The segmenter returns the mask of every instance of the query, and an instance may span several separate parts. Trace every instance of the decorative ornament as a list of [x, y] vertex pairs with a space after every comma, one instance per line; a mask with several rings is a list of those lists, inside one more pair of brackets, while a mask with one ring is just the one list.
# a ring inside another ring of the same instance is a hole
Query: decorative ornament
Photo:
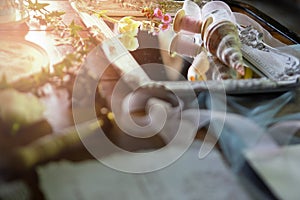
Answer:
[[201, 10], [202, 14], [201, 19], [196, 19], [191, 16], [185, 15], [185, 11], [182, 9], [177, 12], [174, 20], [174, 24], [173, 28], [175, 32], [185, 31], [190, 32], [196, 34], [200, 34], [203, 41], [203, 45], [208, 52], [213, 55], [217, 57], [221, 62], [230, 67], [236, 70], [240, 75], [244, 75], [245, 71], [244, 69], [245, 65], [243, 62], [242, 52], [240, 51], [241, 45], [239, 38], [239, 34], [237, 28], [235, 24], [235, 20], [232, 13], [230, 7], [226, 3], [219, 1], [214, 1], [204, 4]]

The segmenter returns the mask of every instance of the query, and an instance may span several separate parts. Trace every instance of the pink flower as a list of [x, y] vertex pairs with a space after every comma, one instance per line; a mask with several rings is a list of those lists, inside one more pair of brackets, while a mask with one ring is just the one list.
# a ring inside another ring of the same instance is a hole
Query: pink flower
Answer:
[[161, 10], [158, 8], [157, 7], [154, 11], [154, 16], [155, 16], [160, 19], [164, 18], [163, 17], [163, 14]]
[[172, 19], [171, 15], [167, 13], [168, 14], [163, 15], [163, 17], [161, 19], [163, 23], [168, 24], [172, 21]]
[[159, 27], [162, 31], [165, 31], [169, 29], [170, 25], [171, 24], [166, 23], [164, 24], [160, 24]]

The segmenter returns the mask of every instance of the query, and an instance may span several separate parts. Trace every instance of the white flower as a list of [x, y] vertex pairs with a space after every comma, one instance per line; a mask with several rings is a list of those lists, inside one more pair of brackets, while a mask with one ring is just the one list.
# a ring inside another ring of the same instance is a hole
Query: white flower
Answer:
[[138, 40], [135, 36], [128, 34], [122, 34], [119, 38], [119, 39], [125, 47], [127, 50], [132, 51], [136, 50], [139, 46], [139, 44]]
[[136, 36], [138, 32], [138, 29], [141, 24], [139, 21], [136, 21], [134, 20], [130, 17], [124, 17], [120, 19], [118, 23], [118, 32], [122, 34], [126, 34]]

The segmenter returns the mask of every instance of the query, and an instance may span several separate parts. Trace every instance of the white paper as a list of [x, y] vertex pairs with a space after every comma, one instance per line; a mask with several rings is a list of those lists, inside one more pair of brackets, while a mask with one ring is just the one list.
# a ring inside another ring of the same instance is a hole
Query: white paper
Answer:
[[279, 148], [275, 148], [259, 150], [255, 149], [250, 150], [245, 153], [246, 157], [250, 164], [258, 174], [269, 187], [273, 192], [279, 199], [298, 200], [300, 195], [299, 187], [300, 179], [300, 145], [289, 145]]
[[[123, 200], [135, 199], [146, 200], [168, 200], [166, 199], [180, 200], [211, 199], [209, 200], [236, 199], [243, 200], [250, 199], [248, 195], [240, 185], [235, 177], [223, 162], [221, 157], [218, 151], [214, 150], [204, 159], [198, 159], [198, 154], [201, 143], [196, 141], [185, 154], [173, 164], [166, 168], [155, 172], [144, 174], [131, 174], [119, 172], [109, 168], [96, 161], [87, 161], [79, 163], [74, 163], [67, 161], [52, 163], [38, 169], [40, 186], [47, 200], [83, 199], [81, 200], [104, 200], [108, 199]], [[113, 155], [111, 159], [122, 159], [126, 163], [126, 157], [121, 155]]]

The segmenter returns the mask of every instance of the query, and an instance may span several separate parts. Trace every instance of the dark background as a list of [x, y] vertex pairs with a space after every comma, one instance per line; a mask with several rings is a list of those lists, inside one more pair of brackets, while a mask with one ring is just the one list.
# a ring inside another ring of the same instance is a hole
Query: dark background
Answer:
[[283, 25], [293, 32], [294, 32], [300, 36], [300, 0], [248, 0], [238, 0], [238, 1], [246, 3], [255, 7], [261, 11], [277, 21], [281, 24]]

